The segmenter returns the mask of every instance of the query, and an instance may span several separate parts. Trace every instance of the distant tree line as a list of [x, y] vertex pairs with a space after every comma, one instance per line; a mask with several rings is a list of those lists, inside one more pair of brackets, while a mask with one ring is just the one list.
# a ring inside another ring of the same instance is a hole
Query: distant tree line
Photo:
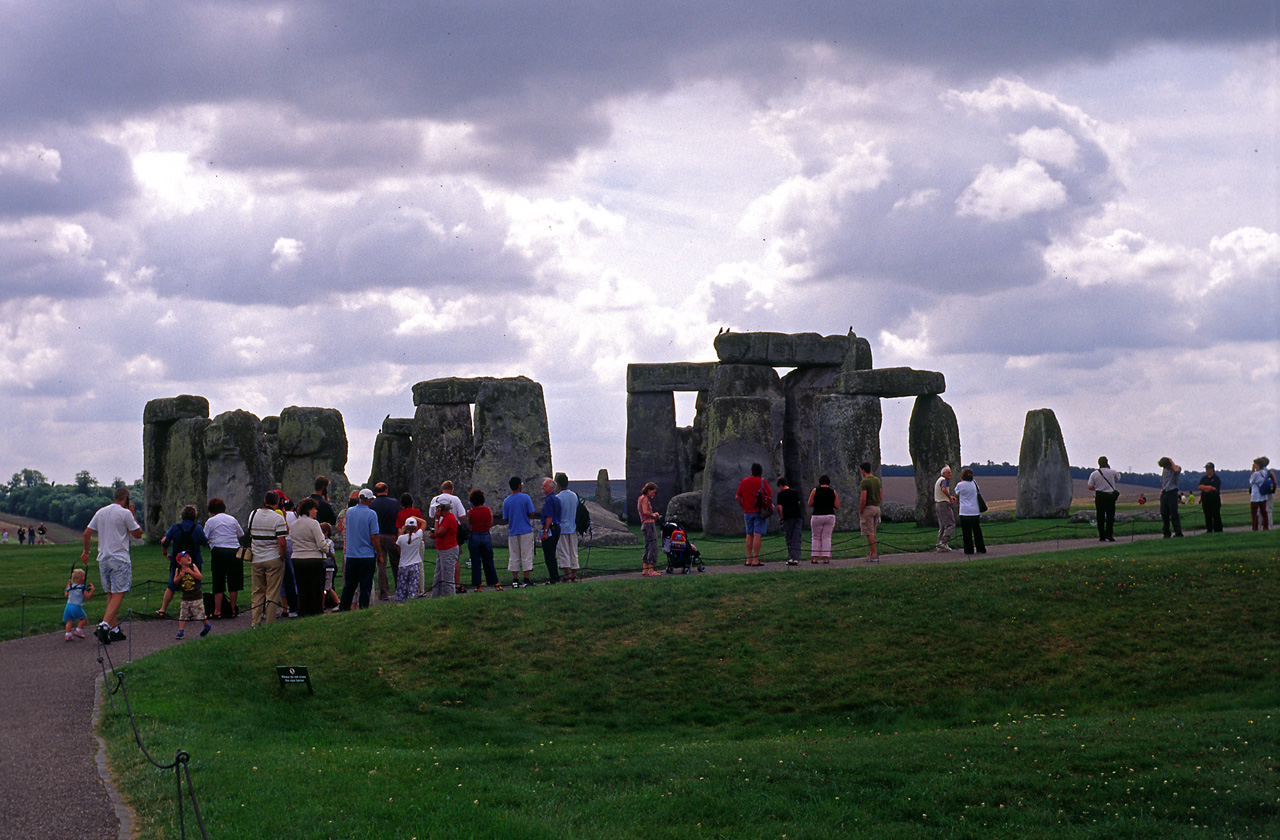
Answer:
[[[975, 476], [1016, 476], [1018, 472], [1017, 466], [1005, 462], [998, 464], [988, 460], [984, 465], [976, 462], [966, 465], [974, 471]], [[1217, 470], [1222, 490], [1248, 489], [1249, 474], [1248, 470]], [[1162, 476], [1158, 473], [1129, 473], [1121, 470], [1123, 484], [1160, 488]], [[1195, 470], [1184, 466], [1180, 490], [1194, 490], [1204, 473], [1203, 469]], [[915, 468], [911, 465], [881, 465], [881, 476], [913, 477]], [[1087, 480], [1095, 467], [1069, 467], [1073, 479]]]
[[103, 486], [85, 469], [76, 474], [75, 484], [62, 485], [51, 483], [39, 470], [23, 469], [13, 474], [8, 484], [0, 484], [0, 511], [49, 523], [61, 524], [76, 530], [84, 529], [97, 510], [110, 502], [117, 487], [129, 486], [136, 505], [140, 506], [143, 495], [141, 478], [127, 486], [121, 477], [115, 477], [109, 486]]

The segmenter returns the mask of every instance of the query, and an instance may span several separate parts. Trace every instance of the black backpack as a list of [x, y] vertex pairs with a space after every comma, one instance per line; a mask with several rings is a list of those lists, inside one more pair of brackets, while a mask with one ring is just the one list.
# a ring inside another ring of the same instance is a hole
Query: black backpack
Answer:
[[579, 498], [578, 505], [576, 511], [576, 519], [575, 524], [577, 533], [581, 535], [586, 533], [591, 528], [591, 516], [584, 500]]

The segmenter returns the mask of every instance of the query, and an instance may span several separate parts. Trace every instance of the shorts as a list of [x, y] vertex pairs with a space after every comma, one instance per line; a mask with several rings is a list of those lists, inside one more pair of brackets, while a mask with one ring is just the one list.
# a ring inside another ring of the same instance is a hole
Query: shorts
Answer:
[[132, 568], [130, 560], [115, 558], [108, 558], [99, 560], [100, 578], [104, 591], [108, 594], [126, 593], [131, 589], [132, 579]]
[[87, 615], [82, 605], [67, 603], [64, 609], [62, 621], [67, 622], [85, 620]]
[[745, 529], [747, 535], [757, 534], [762, 535], [766, 535], [770, 515], [751, 512], [744, 512], [744, 519]]
[[203, 598], [199, 598], [189, 600], [185, 599], [181, 600], [179, 615], [179, 621], [206, 621], [206, 616]]
[[868, 505], [860, 512], [859, 519], [861, 533], [865, 536], [874, 536], [881, 519], [881, 510], [879, 506], [874, 506]]

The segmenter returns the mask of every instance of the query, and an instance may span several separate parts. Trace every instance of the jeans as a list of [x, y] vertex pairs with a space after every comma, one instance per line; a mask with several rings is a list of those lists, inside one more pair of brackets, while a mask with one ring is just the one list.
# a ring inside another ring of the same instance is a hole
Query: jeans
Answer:
[[468, 540], [468, 545], [471, 562], [472, 583], [473, 587], [481, 586], [481, 571], [483, 565], [484, 582], [491, 587], [497, 585], [498, 578], [494, 564], [494, 554], [491, 534], [487, 531], [482, 533], [471, 533]]
[[1179, 508], [1179, 490], [1169, 490], [1161, 492], [1160, 501], [1160, 509], [1163, 528], [1163, 535], [1167, 537], [1171, 536], [1171, 527], [1174, 534], [1182, 537]]
[[801, 558], [803, 518], [782, 520], [785, 541], [788, 552], [788, 561], [797, 564]]
[[344, 565], [344, 583], [339, 605], [339, 611], [349, 611], [358, 586], [359, 594], [359, 605], [362, 609], [368, 607], [377, 563], [375, 557], [361, 558], [346, 557]]

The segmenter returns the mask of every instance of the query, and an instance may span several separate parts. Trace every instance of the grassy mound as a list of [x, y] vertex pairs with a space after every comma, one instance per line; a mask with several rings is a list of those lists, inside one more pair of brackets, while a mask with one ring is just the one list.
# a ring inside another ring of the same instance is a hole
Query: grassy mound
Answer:
[[[1280, 817], [1277, 752], [1280, 747], [1280, 559], [1269, 534], [1180, 541], [1176, 557], [1164, 541], [1013, 560], [798, 573], [773, 572], [606, 582], [386, 606], [186, 644], [136, 663], [125, 676], [147, 747], [158, 757], [187, 749], [205, 819], [213, 837], [582, 837], [586, 838], [809, 837], [1263, 837]], [[145, 766], [123, 715], [109, 710], [102, 725], [144, 837], [174, 836], [173, 776]], [[277, 689], [274, 666], [309, 665], [317, 692]]]

